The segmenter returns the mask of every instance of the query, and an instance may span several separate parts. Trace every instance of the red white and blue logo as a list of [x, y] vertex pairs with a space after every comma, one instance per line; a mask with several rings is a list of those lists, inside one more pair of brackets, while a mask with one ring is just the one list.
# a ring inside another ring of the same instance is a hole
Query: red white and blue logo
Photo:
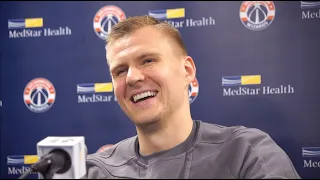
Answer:
[[113, 26], [119, 22], [125, 20], [126, 18], [126, 16], [124, 12], [119, 7], [112, 5], [107, 5], [98, 10], [98, 11], [95, 15], [93, 21], [93, 25], [95, 33], [103, 40], [106, 40], [108, 35], [110, 32]]
[[195, 79], [189, 84], [189, 103], [191, 104], [197, 97], [199, 93], [199, 84], [197, 78], [193, 78]]
[[44, 78], [38, 78], [31, 80], [25, 87], [23, 95], [25, 104], [28, 108], [30, 110], [33, 112], [37, 113], [41, 113], [45, 112], [51, 108], [55, 101], [56, 96], [56, 92], [54, 87], [52, 83], [48, 80]]
[[241, 6], [240, 9], [240, 19], [244, 26], [249, 29], [255, 31], [263, 30], [264, 29], [271, 25], [275, 17], [275, 6], [273, 2], [271, 1], [244, 1]]

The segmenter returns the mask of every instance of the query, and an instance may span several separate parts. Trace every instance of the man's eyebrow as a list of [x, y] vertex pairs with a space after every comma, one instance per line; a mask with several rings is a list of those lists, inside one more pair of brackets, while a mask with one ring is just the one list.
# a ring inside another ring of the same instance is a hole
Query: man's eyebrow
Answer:
[[[148, 57], [159, 57], [161, 56], [160, 53], [154, 52], [149, 52], [147, 53], [142, 53], [134, 59], [136, 60], [140, 60]], [[121, 60], [122, 59], [118, 60], [119, 61], [113, 63], [114, 65], [110, 67], [110, 71], [112, 72], [114, 70], [119, 68], [120, 67], [125, 66], [125, 62], [122, 62], [125, 60]]]
[[147, 57], [154, 56], [154, 57], [158, 57], [161, 55], [159, 53], [155, 52], [151, 52], [147, 53], [143, 53], [136, 58], [136, 59], [140, 60], [138, 59], [143, 59]]

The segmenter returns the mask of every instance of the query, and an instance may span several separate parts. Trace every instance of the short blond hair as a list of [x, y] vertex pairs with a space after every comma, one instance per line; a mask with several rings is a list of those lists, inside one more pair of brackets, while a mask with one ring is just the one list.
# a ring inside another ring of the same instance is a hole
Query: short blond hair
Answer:
[[128, 34], [129, 34], [141, 28], [146, 26], [150, 26], [154, 27], [162, 33], [175, 41], [179, 47], [181, 51], [181, 54], [186, 55], [187, 55], [187, 53], [185, 45], [179, 30], [167, 22], [163, 21], [160, 21], [151, 16], [145, 15], [147, 16], [138, 16], [130, 17], [127, 19], [118, 23], [112, 27], [111, 32], [109, 33], [106, 41], [107, 45], [112, 43]]

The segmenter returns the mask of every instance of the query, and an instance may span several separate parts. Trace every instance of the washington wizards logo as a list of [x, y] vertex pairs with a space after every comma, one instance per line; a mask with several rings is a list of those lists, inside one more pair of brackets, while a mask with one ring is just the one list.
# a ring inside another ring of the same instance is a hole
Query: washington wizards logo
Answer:
[[37, 78], [32, 80], [25, 86], [24, 93], [23, 95], [26, 106], [33, 112], [37, 113], [41, 113], [45, 112], [51, 108], [54, 103], [56, 95], [56, 92], [54, 87], [52, 83], [46, 79], [42, 78]]
[[110, 5], [102, 7], [96, 14], [95, 14], [93, 22], [93, 25], [95, 33], [103, 40], [106, 40], [109, 33], [110, 33], [112, 26], [113, 26], [119, 22], [124, 20], [126, 19], [126, 15], [125, 14], [119, 7], [113, 5]]
[[194, 79], [189, 85], [189, 101], [190, 105], [197, 97], [199, 92], [199, 84], [197, 79], [195, 77]]
[[241, 6], [240, 9], [240, 19], [244, 26], [251, 30], [257, 31], [262, 30], [268, 27], [273, 22], [275, 15], [275, 6], [273, 2], [271, 1], [244, 1]]

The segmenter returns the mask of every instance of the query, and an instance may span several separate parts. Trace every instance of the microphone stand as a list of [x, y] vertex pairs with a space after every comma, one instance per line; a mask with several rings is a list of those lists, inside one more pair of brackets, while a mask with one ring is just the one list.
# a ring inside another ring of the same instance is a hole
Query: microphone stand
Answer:
[[19, 179], [25, 179], [33, 172], [37, 172], [41, 173], [44, 177], [46, 180], [46, 178], [53, 179], [51, 178], [50, 177], [50, 172], [48, 175], [47, 170], [48, 172], [50, 168], [49, 167], [52, 162], [51, 158], [52, 154], [47, 154], [47, 155], [42, 157], [41, 160], [36, 163], [32, 165], [31, 165], [30, 169], [19, 177]]
[[54, 174], [57, 173], [65, 173], [71, 166], [71, 159], [69, 155], [64, 151], [60, 149], [57, 149], [42, 157], [41, 160], [31, 166], [29, 171], [26, 172], [19, 177], [19, 179], [26, 179], [30, 173], [34, 172], [38, 172], [41, 173], [45, 180], [46, 179], [52, 179]]

